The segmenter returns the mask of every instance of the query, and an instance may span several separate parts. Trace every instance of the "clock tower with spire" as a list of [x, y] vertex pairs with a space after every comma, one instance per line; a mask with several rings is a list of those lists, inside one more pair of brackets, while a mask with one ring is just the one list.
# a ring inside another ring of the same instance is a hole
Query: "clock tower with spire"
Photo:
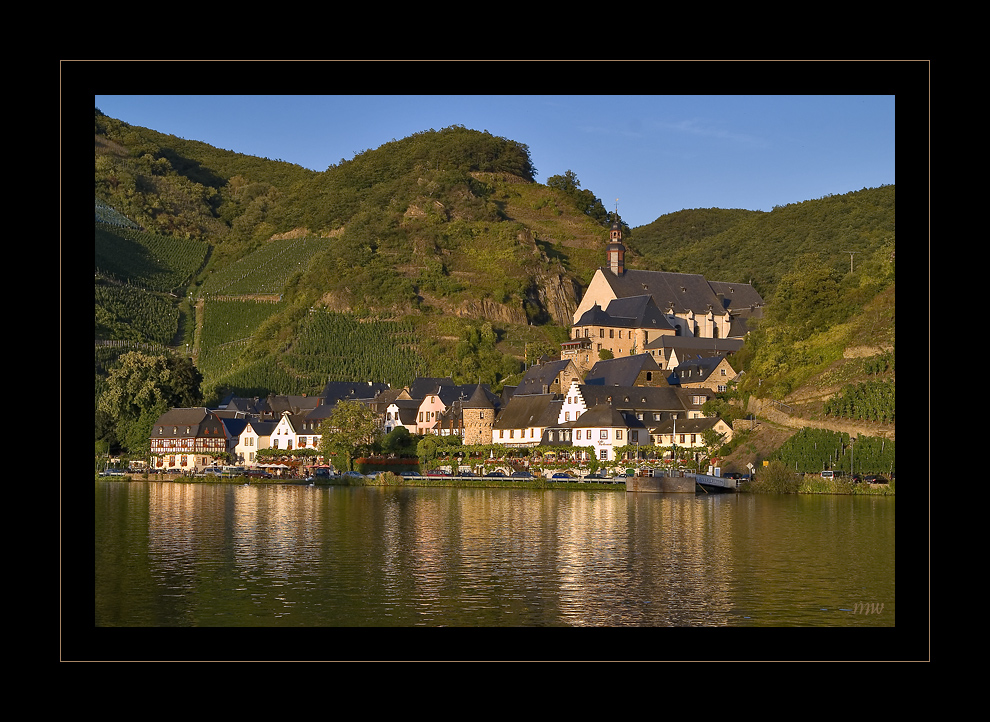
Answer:
[[617, 276], [622, 276], [625, 271], [624, 264], [624, 259], [625, 247], [621, 241], [622, 234], [621, 230], [621, 226], [616, 208], [615, 218], [610, 230], [610, 240], [606, 250], [606, 268]]

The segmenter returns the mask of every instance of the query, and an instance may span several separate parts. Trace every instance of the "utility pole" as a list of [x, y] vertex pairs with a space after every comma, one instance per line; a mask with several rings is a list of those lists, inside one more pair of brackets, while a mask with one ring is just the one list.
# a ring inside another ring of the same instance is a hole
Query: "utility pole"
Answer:
[[853, 273], [853, 256], [859, 252], [849, 251], [843, 251], [850, 254], [850, 273]]

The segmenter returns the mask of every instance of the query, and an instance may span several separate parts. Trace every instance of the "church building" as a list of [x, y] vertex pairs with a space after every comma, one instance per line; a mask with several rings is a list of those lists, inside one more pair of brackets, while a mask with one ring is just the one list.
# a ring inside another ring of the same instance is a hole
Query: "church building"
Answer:
[[[573, 317], [572, 339], [588, 338], [594, 350], [601, 339], [615, 340], [611, 345], [614, 354], [642, 353], [645, 346], [663, 335], [689, 336], [703, 338], [731, 338], [745, 335], [745, 318], [760, 314], [765, 301], [751, 285], [744, 283], [709, 282], [702, 275], [629, 269], [625, 268], [625, 253], [620, 224], [617, 219], [611, 226], [604, 267], [597, 270]], [[603, 342], [600, 348], [610, 348]], [[617, 343], [621, 337], [626, 343]], [[597, 334], [599, 341], [591, 337]]]

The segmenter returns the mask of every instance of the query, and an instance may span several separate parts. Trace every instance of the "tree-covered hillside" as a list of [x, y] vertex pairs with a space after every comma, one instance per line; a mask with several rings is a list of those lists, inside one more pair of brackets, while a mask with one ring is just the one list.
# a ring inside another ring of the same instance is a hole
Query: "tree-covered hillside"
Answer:
[[773, 294], [779, 281], [802, 263], [806, 257], [812, 256], [837, 273], [848, 272], [852, 253], [853, 268], [874, 255], [883, 246], [894, 241], [895, 229], [895, 186], [889, 185], [778, 206], [769, 212], [714, 208], [683, 210], [663, 216], [651, 223], [634, 229], [626, 244], [643, 257], [642, 266], [658, 270], [699, 273], [712, 280], [750, 282], [767, 298]]

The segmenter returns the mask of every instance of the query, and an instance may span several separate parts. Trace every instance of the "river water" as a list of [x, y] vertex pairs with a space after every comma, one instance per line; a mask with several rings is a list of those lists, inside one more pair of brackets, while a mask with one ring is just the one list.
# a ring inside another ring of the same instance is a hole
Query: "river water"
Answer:
[[895, 501], [893, 497], [717, 494], [657, 494], [610, 491], [337, 487], [120, 482], [95, 482], [95, 627], [893, 627], [895, 623]]

